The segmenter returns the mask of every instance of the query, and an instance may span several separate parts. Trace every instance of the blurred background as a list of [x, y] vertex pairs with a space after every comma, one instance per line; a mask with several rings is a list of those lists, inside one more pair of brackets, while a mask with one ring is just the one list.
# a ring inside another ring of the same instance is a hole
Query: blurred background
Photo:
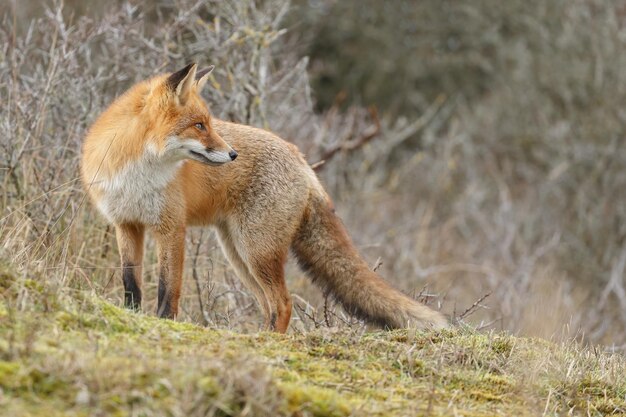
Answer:
[[[0, 185], [0, 259], [27, 274], [38, 274], [61, 290], [91, 291], [121, 305], [123, 293], [113, 230], [86, 200], [78, 178], [78, 155], [86, 129], [114, 97], [139, 80], [184, 66], [189, 61], [217, 65], [205, 95], [215, 116], [269, 129], [299, 146], [336, 202], [337, 210], [367, 261], [394, 285], [467, 324], [560, 340], [574, 337], [620, 350], [626, 349], [626, 111], [626, 0], [477, 0], [469, 1], [425, 0], [193, 1], [25, 1], [0, 3]], [[254, 332], [262, 321], [255, 303], [225, 261], [210, 230], [192, 230], [188, 236], [182, 320]], [[356, 325], [291, 265], [287, 274], [295, 306], [291, 331], [305, 331], [313, 327]], [[145, 262], [145, 312], [154, 312], [156, 301], [156, 258], [150, 241]]]

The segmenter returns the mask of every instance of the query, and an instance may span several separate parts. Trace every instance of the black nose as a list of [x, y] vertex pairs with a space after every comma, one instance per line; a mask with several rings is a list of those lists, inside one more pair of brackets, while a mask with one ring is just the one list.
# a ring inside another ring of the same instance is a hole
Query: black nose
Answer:
[[238, 154], [235, 150], [231, 150], [229, 153], [230, 158], [234, 161], [237, 158]]

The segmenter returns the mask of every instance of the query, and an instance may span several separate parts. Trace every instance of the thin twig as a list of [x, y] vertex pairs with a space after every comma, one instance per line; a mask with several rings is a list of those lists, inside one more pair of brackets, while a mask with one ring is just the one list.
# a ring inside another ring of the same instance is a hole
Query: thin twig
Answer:
[[317, 162], [310, 164], [312, 168], [317, 171], [328, 161], [341, 151], [348, 152], [355, 150], [362, 147], [374, 138], [379, 135], [381, 129], [381, 125], [376, 107], [372, 106], [368, 109], [371, 118], [374, 122], [360, 138], [348, 141], [343, 141], [334, 146], [322, 153], [321, 159]]
[[380, 257], [378, 257], [372, 268], [372, 271], [375, 272], [383, 265], [382, 258]]
[[461, 320], [470, 315], [477, 310], [477, 307], [479, 307], [481, 302], [483, 301], [493, 293], [490, 291], [482, 296], [461, 314], [457, 319], [457, 320]]
[[328, 304], [329, 295], [328, 292], [325, 296], [324, 302], [324, 306], [323, 310], [324, 314], [324, 320], [327, 327], [332, 327], [329, 317]]

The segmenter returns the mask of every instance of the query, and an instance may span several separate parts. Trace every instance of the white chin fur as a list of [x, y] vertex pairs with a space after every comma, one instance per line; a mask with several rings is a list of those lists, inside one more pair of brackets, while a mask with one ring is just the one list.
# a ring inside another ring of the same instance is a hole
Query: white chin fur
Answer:
[[102, 196], [98, 203], [99, 210], [113, 223], [137, 222], [145, 224], [157, 224], [164, 204], [164, 191], [168, 185], [175, 177], [182, 164], [182, 159], [175, 156], [172, 152], [168, 152], [163, 155], [154, 144], [148, 144], [140, 158], [127, 164], [117, 172], [109, 177], [100, 176], [93, 186], [101, 190]]
[[208, 151], [203, 144], [196, 140], [182, 140], [176, 137], [169, 137], [166, 146], [164, 150], [164, 154], [173, 156], [174, 158], [187, 159], [192, 159], [207, 164], [211, 164], [220, 165], [231, 161], [231, 158], [228, 152], [220, 151]]
[[221, 164], [226, 163], [231, 161], [232, 160], [229, 154], [229, 153], [221, 151], [212, 151], [210, 152], [206, 152], [205, 155], [210, 162]]
[[231, 161], [230, 156], [225, 152], [213, 151], [209, 151], [197, 152], [189, 151], [188, 158], [202, 163], [207, 165], [218, 166]]

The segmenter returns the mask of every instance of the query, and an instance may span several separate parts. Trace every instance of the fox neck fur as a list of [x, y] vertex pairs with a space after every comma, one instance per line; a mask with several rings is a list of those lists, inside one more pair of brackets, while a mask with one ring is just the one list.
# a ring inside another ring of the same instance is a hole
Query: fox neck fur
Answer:
[[152, 144], [148, 143], [140, 157], [134, 161], [130, 161], [115, 174], [99, 174], [91, 186], [101, 193], [101, 197], [97, 204], [99, 209], [108, 220], [114, 224], [127, 223], [139, 223], [149, 225], [155, 225], [159, 222], [165, 203], [165, 189], [176, 176], [184, 162], [182, 158], [178, 158], [173, 151], [159, 152]]

